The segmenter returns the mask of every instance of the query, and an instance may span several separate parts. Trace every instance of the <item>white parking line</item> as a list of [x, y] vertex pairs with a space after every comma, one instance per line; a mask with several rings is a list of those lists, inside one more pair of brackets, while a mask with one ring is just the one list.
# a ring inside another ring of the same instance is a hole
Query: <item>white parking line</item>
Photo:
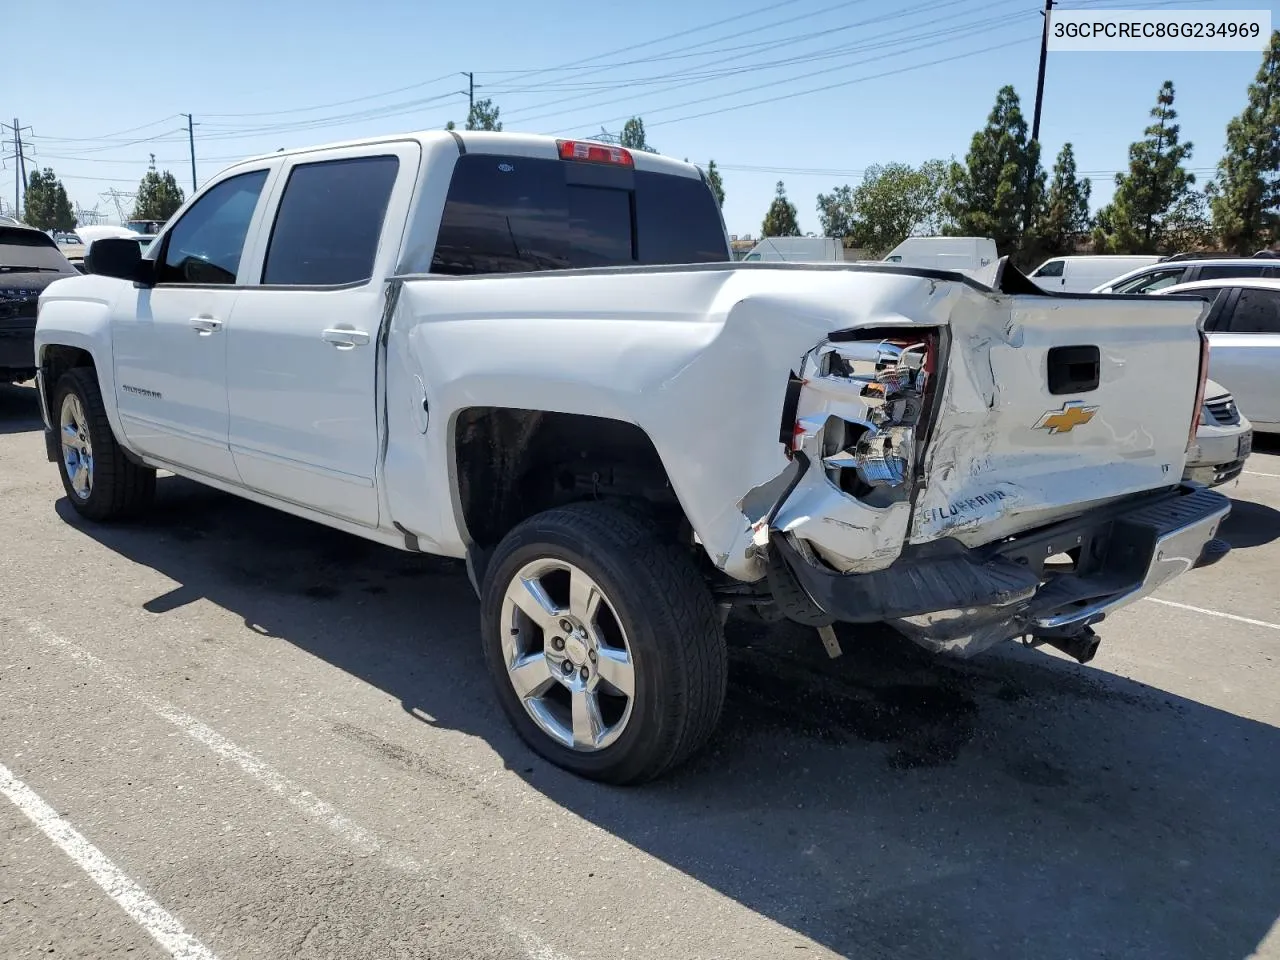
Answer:
[[[384, 862], [402, 872], [414, 874], [424, 872], [424, 865], [411, 857], [387, 849], [384, 841], [347, 817], [330, 804], [293, 782], [263, 761], [199, 720], [156, 698], [137, 692], [136, 686], [112, 671], [102, 659], [37, 621], [19, 620], [32, 638], [64, 652], [72, 659], [93, 669], [96, 681], [112, 684], [125, 696], [176, 727], [189, 737], [229, 761], [308, 817], [320, 823], [340, 840], [355, 850], [366, 855], [380, 852]], [[496, 919], [506, 932], [518, 938], [530, 960], [569, 960], [533, 931], [509, 918], [500, 916]], [[217, 959], [207, 952], [173, 955], [196, 960]]]
[[1280, 624], [1249, 618], [1181, 603], [1146, 596], [1145, 600], [1153, 603], [1242, 623], [1280, 631]]
[[[47, 645], [61, 649], [73, 659], [93, 669], [98, 680], [113, 683], [130, 698], [219, 756], [237, 765], [241, 770], [295, 807], [307, 817], [319, 823], [358, 853], [369, 855], [379, 852], [385, 845], [380, 839], [348, 818], [331, 805], [294, 783], [264, 762], [201, 721], [162, 701], [137, 692], [121, 677], [113, 673], [100, 658], [37, 622], [28, 621], [23, 623], [31, 636]], [[384, 852], [384, 859], [399, 870], [410, 873], [420, 872], [423, 866], [416, 861], [399, 854]]]
[[0, 763], [0, 791], [106, 893], [119, 906], [176, 960], [217, 960], [216, 955], [183, 928], [180, 922], [149, 895], [30, 788]]
[[1243, 473], [1247, 475], [1254, 476], [1280, 479], [1280, 474], [1276, 474], [1254, 471], [1244, 470]]

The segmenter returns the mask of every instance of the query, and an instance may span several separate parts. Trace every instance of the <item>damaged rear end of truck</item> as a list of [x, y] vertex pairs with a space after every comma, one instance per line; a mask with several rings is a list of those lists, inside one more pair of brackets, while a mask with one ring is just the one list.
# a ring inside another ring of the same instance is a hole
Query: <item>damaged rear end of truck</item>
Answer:
[[886, 314], [871, 325], [835, 331], [808, 352], [789, 378], [779, 434], [791, 460], [782, 493], [752, 528], [774, 602], [787, 617], [808, 624], [885, 622], [926, 648], [968, 657], [1009, 638], [1049, 644], [1086, 663], [1099, 645], [1093, 628], [1112, 611], [1146, 595], [1188, 569], [1217, 561], [1230, 548], [1215, 536], [1231, 505], [1226, 496], [1180, 481], [1189, 442], [1195, 432], [1209, 360], [1202, 301], [1046, 294], [1005, 263], [991, 291], [940, 273], [934, 282], [957, 288], [940, 323]]

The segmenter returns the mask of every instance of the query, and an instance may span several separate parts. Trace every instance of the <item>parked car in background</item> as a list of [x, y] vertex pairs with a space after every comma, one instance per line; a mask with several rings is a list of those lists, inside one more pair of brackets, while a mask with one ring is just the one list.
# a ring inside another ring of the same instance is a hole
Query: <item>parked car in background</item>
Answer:
[[1248, 258], [1235, 258], [1217, 257], [1198, 259], [1171, 258], [1152, 265], [1132, 270], [1094, 288], [1092, 293], [1137, 294], [1152, 293], [1175, 285], [1199, 281], [1237, 278], [1280, 277], [1280, 261], [1270, 257], [1256, 256]]
[[1239, 476], [1252, 449], [1252, 424], [1241, 412], [1230, 392], [1216, 381], [1206, 381], [1204, 401], [1194, 443], [1189, 449], [1183, 476], [1185, 480], [1216, 487]]
[[35, 228], [10, 224], [0, 224], [0, 382], [16, 383], [31, 379], [35, 376], [34, 332], [37, 320], [38, 295], [53, 281], [76, 275], [76, 271], [49, 235]]
[[1200, 281], [1163, 288], [1157, 293], [1172, 295], [1198, 294], [1212, 300], [1213, 305], [1205, 320], [1210, 342], [1210, 376], [1233, 393], [1236, 401], [1257, 432], [1280, 433], [1280, 278], [1246, 278], [1240, 279]]
[[761, 239], [743, 259], [747, 262], [844, 262], [843, 242], [839, 238], [825, 237], [775, 237]]
[[1084, 293], [1094, 291], [1096, 287], [1131, 271], [1155, 264], [1163, 258], [1157, 255], [1082, 255], [1056, 257], [1045, 261], [1030, 274], [1030, 278], [1043, 288], [1050, 292]]
[[896, 247], [884, 258], [884, 262], [919, 268], [959, 272], [972, 277], [987, 285], [993, 283], [998, 257], [996, 245], [992, 239], [980, 237], [939, 237], [909, 237]]

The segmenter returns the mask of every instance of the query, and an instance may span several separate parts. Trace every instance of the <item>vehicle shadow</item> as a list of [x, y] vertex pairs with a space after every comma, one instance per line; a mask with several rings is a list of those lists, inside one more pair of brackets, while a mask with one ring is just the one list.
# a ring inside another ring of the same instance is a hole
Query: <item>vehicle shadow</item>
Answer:
[[[970, 662], [939, 661], [874, 631], [843, 633], [845, 657], [828, 661], [812, 630], [731, 622], [731, 683], [721, 729], [706, 754], [662, 782], [628, 790], [578, 780], [540, 760], [517, 739], [492, 702], [478, 644], [475, 640], [476, 603], [459, 564], [398, 553], [180, 480], [164, 477], [154, 516], [138, 526], [103, 527], [83, 523], [63, 499], [58, 512], [87, 535], [180, 584], [143, 607], [158, 615], [201, 597], [235, 613], [260, 634], [294, 645], [393, 696], [421, 721], [483, 738], [516, 774], [565, 808], [766, 918], [842, 955], [929, 958], [1245, 958], [1268, 933], [1280, 909], [1280, 730], [1106, 672], [1106, 642], [1095, 669], [1017, 647]], [[389, 743], [386, 758], [394, 764], [404, 748]]]
[[1231, 512], [1219, 528], [1219, 535], [1236, 549], [1243, 549], [1266, 545], [1280, 538], [1280, 512], [1269, 505], [1233, 497]]
[[43, 425], [39, 409], [38, 394], [33, 382], [19, 385], [0, 384], [0, 435], [37, 431], [41, 430]]

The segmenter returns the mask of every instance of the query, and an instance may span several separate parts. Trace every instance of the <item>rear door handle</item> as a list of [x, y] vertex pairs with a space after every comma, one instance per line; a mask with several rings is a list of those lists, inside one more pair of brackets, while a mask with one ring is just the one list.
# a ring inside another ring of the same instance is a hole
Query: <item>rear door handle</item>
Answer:
[[190, 324], [199, 336], [208, 336], [220, 330], [222, 326], [222, 320], [209, 316], [200, 316], [190, 318]]
[[351, 349], [359, 345], [367, 345], [370, 341], [370, 337], [367, 332], [353, 328], [346, 327], [326, 328], [322, 333], [322, 339], [340, 349]]

